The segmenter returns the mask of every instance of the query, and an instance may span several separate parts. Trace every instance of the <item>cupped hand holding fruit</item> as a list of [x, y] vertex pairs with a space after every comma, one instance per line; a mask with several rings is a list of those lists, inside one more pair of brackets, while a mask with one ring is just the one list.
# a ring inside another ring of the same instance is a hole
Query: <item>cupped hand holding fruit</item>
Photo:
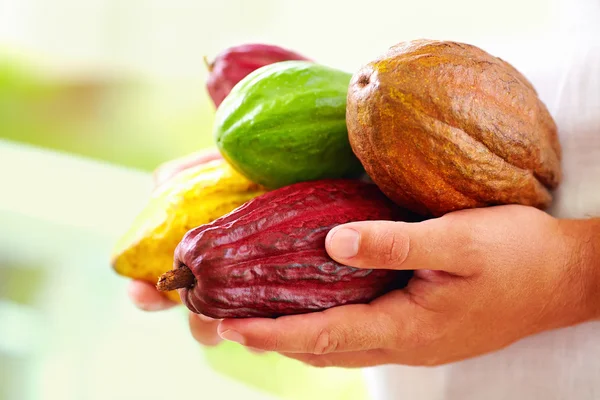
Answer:
[[375, 268], [417, 271], [406, 288], [388, 293], [368, 304], [342, 306], [316, 313], [269, 319], [229, 319], [220, 323], [219, 332], [222, 337], [261, 349], [274, 351], [316, 366], [362, 367], [385, 364], [436, 365], [460, 360], [498, 350], [526, 336], [599, 318], [600, 269], [592, 254], [598, 254], [598, 243], [592, 240], [600, 228], [600, 221], [558, 220], [535, 208], [515, 205], [459, 211], [438, 218], [416, 223], [373, 221], [351, 223], [334, 228], [327, 236], [327, 250], [331, 257], [341, 263], [359, 268]]
[[[157, 286], [173, 296], [176, 288], [189, 310], [227, 320], [190, 316], [192, 334], [203, 344], [215, 344], [221, 337], [254, 348], [276, 351], [314, 365], [356, 367], [385, 364], [438, 365], [492, 352], [530, 335], [600, 317], [597, 295], [600, 291], [597, 239], [600, 221], [558, 220], [539, 210], [548, 207], [561, 180], [561, 150], [554, 121], [526, 78], [507, 63], [474, 47], [454, 42], [416, 41], [397, 45], [349, 78], [350, 74], [301, 61], [290, 61], [257, 70], [240, 82], [218, 108], [215, 129], [216, 144], [226, 161], [219, 165], [220, 174], [206, 174], [194, 181], [176, 178], [186, 190], [173, 191], [179, 206], [163, 200], [162, 207], [180, 218], [170, 224], [168, 245], [158, 229], [144, 233], [145, 241], [128, 246], [114, 264], [117, 273], [148, 282], [162, 274]], [[356, 178], [364, 169], [378, 188], [398, 206], [430, 220], [396, 219], [375, 215], [383, 209], [355, 190], [326, 179]], [[130, 292], [134, 302], [144, 309], [163, 309], [173, 306], [148, 283], [133, 281]], [[406, 271], [416, 271], [406, 288], [378, 290], [390, 273], [406, 275]], [[178, 169], [168, 165], [155, 174], [159, 182]], [[161, 263], [152, 262], [155, 248], [160, 248]], [[180, 241], [171, 272], [173, 248]], [[267, 188], [273, 191], [256, 200]], [[213, 182], [212, 175], [226, 177]]]

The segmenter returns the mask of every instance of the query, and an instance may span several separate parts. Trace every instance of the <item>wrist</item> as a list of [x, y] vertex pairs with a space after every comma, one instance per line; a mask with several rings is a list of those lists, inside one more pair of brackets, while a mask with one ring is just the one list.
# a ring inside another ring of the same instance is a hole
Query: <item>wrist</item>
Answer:
[[587, 262], [593, 284], [591, 296], [592, 300], [592, 319], [596, 320], [600, 320], [600, 218], [590, 220], [590, 225], [589, 236], [587, 242], [589, 249], [587, 258]]
[[581, 281], [582, 301], [584, 321], [600, 320], [600, 217], [595, 219], [577, 220], [572, 220], [573, 230], [572, 240], [574, 244], [573, 247], [575, 265], [571, 266], [578, 271], [578, 277]]

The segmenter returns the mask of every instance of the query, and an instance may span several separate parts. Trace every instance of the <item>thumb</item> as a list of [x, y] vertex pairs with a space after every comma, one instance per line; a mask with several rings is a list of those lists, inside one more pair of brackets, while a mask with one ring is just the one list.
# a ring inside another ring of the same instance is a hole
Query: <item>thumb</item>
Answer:
[[441, 270], [460, 275], [468, 274], [464, 266], [464, 250], [469, 248], [468, 244], [470, 232], [462, 232], [468, 224], [449, 224], [444, 217], [413, 223], [386, 221], [366, 221], [349, 223], [338, 226], [330, 230], [326, 238], [326, 249], [330, 257], [342, 264], [358, 268], [395, 269], [400, 270]]

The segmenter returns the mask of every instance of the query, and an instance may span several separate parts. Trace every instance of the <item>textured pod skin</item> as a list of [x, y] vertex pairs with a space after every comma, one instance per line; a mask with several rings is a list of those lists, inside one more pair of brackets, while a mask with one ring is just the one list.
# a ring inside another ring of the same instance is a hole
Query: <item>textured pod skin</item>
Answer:
[[420, 40], [398, 44], [353, 75], [348, 94], [347, 121], [350, 141], [353, 149], [371, 178], [385, 194], [398, 204], [422, 215], [439, 216], [454, 210], [504, 204], [521, 204], [544, 209], [552, 202], [551, 191], [559, 185], [561, 178], [561, 150], [554, 121], [529, 81], [512, 66], [474, 46], [452, 42]]
[[260, 317], [271, 317], [317, 311], [344, 304], [368, 302], [406, 280], [410, 273], [400, 271], [357, 269], [341, 265], [331, 259], [325, 251], [325, 237], [330, 229], [342, 223], [364, 220], [410, 220], [412, 216], [400, 209], [382, 194], [376, 185], [354, 180], [323, 180], [316, 182], [303, 182], [269, 192], [250, 201], [222, 218], [188, 232], [176, 249], [174, 269], [187, 266], [196, 278], [195, 286], [179, 290], [182, 301], [191, 311], [215, 318]]
[[282, 61], [295, 60], [305, 60], [310, 61], [305, 56], [278, 46], [263, 44], [244, 44], [228, 48], [219, 53], [209, 65], [209, 72], [207, 82], [207, 89], [216, 107], [218, 107], [234, 86], [245, 77], [252, 72], [260, 67]]
[[[184, 236], [190, 229], [210, 222], [226, 214], [251, 199], [265, 193], [265, 189], [247, 179], [238, 173], [223, 160], [219, 159], [185, 169], [156, 189], [143, 209], [136, 217], [125, 234], [117, 242], [112, 252], [111, 263], [116, 273], [130, 278], [144, 280], [154, 284], [159, 276], [172, 268], [175, 248]], [[167, 296], [176, 301], [180, 300], [177, 291], [169, 291]]]
[[346, 125], [346, 100], [351, 74], [314, 63], [299, 61], [286, 61], [263, 67], [244, 78], [232, 91], [217, 110], [214, 135], [220, 152], [238, 171], [254, 182], [273, 189], [299, 182], [324, 179], [353, 178], [363, 172], [363, 168], [350, 147]]

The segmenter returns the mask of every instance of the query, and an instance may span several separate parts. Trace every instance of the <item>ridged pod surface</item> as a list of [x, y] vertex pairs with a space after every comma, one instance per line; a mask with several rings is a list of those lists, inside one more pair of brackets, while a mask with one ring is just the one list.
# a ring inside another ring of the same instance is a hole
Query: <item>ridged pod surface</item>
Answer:
[[206, 83], [208, 91], [214, 104], [218, 107], [223, 100], [230, 92], [235, 85], [249, 74], [262, 66], [269, 65], [278, 62], [290, 60], [308, 60], [306, 57], [293, 51], [274, 45], [255, 43], [250, 43], [230, 47], [220, 52], [208, 66], [209, 70], [208, 78]]
[[[118, 274], [131, 278], [155, 283], [159, 276], [169, 270], [173, 264], [173, 256], [176, 246], [190, 229], [212, 221], [226, 214], [251, 199], [264, 193], [265, 189], [247, 179], [238, 173], [223, 160], [219, 159], [185, 169], [156, 189], [145, 206], [132, 222], [126, 233], [117, 242], [112, 252], [111, 262], [114, 269]], [[168, 292], [167, 297], [179, 301], [178, 292]]]
[[551, 192], [561, 181], [561, 150], [554, 121], [529, 81], [510, 64], [476, 47], [456, 42], [418, 40], [397, 44], [380, 57], [363, 67], [353, 76], [348, 93], [347, 120], [350, 143], [368, 174], [384, 193], [398, 204], [422, 215], [439, 216], [454, 210], [503, 204], [522, 204], [544, 209], [552, 202]]
[[413, 216], [399, 208], [383, 195], [375, 185], [355, 180], [323, 180], [316, 182], [303, 182], [272, 191], [251, 200], [222, 218], [188, 232], [176, 249], [174, 269], [188, 267], [195, 277], [194, 285], [179, 290], [182, 301], [191, 311], [215, 318], [256, 317], [271, 317], [317, 311], [344, 304], [368, 302], [408, 279], [409, 273], [400, 271], [359, 269], [341, 265], [330, 258], [325, 251], [325, 238], [329, 230], [342, 223], [365, 220], [410, 220]]
[[295, 183], [312, 180], [344, 178], [353, 178], [364, 171], [350, 146], [346, 124], [346, 100], [351, 74], [319, 64], [302, 61], [285, 61], [260, 68], [239, 82], [216, 111], [214, 134], [217, 145], [222, 155], [241, 173], [252, 181], [269, 188], [274, 189]]

